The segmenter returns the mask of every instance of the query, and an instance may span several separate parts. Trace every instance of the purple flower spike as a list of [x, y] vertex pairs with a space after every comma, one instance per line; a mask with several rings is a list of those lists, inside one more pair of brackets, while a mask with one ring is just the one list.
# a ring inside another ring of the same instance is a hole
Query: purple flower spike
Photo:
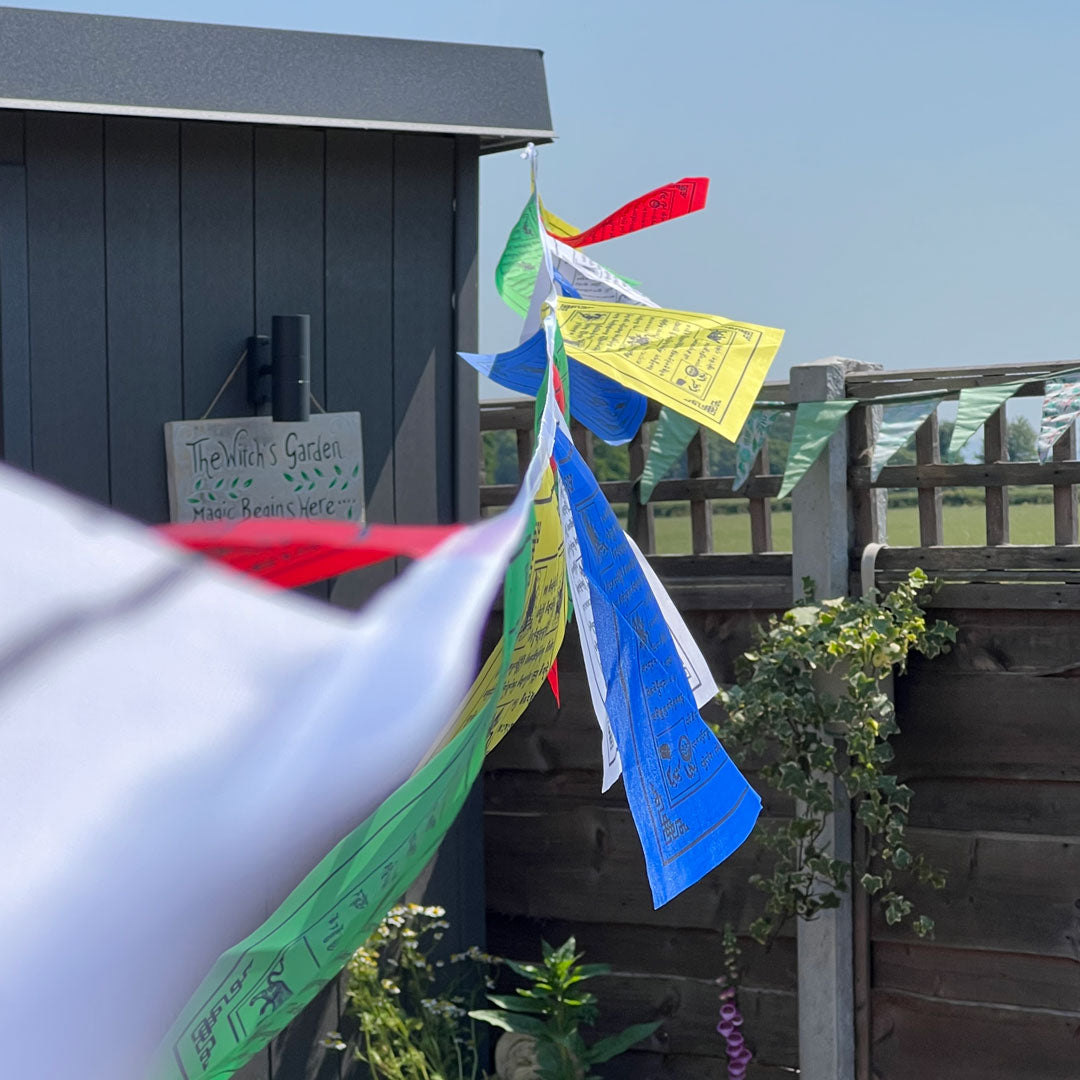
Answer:
[[741, 1080], [746, 1074], [746, 1066], [742, 1064], [729, 1064], [728, 1069], [728, 1075], [731, 1080]]
[[722, 1004], [720, 1011], [720, 1015], [723, 1020], [733, 1021], [738, 1014], [738, 1010], [735, 1004], [729, 1002]]
[[748, 1065], [752, 1058], [752, 1054], [748, 1047], [744, 1045], [739, 1050], [732, 1054], [732, 1061], [739, 1064]]
[[719, 1024], [718, 1022], [716, 1029], [718, 1033], [726, 1038], [730, 1037], [735, 1032], [735, 1025], [729, 1020], [722, 1020]]
[[732, 1019], [732, 1023], [736, 1026], [741, 1026], [744, 1020], [743, 1016], [738, 1011]]
[[744, 1039], [741, 1033], [736, 1032], [727, 1037], [727, 1049], [732, 1054], [736, 1053], [744, 1047], [745, 1043]]
[[731, 1001], [735, 996], [735, 990], [731, 987], [726, 987], [720, 994], [720, 1001]]

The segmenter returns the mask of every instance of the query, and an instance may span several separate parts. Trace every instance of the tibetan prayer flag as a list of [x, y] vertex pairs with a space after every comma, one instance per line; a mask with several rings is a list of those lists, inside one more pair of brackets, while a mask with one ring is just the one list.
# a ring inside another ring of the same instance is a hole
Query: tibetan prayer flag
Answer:
[[540, 235], [537, 198], [534, 194], [527, 203], [509, 235], [495, 272], [496, 289], [503, 300], [513, 311], [524, 317], [528, 311], [538, 273], [544, 258], [543, 242]]
[[888, 404], [883, 407], [882, 421], [873, 446], [870, 467], [872, 481], [876, 481], [882, 469], [888, 462], [913, 436], [934, 411], [942, 399], [942, 395], [925, 401]]
[[624, 303], [653, 307], [658, 305], [619, 276], [594, 261], [583, 252], [576, 250], [549, 236], [546, 241], [551, 255], [556, 285], [560, 286], [562, 295], [577, 299], [616, 303]]
[[[571, 392], [570, 413], [593, 433], [612, 445], [621, 445], [634, 437], [645, 415], [648, 402], [643, 395], [620, 385], [614, 380], [580, 363], [571, 355], [568, 364]], [[524, 344], [507, 352], [496, 354], [473, 354], [460, 352], [459, 356], [480, 372], [507, 389], [532, 396], [538, 395], [548, 360], [548, 352], [544, 328], [540, 327]]]
[[781, 487], [777, 497], [782, 498], [789, 494], [818, 458], [829, 439], [856, 403], [853, 398], [798, 404], [789, 452]]
[[568, 352], [577, 360], [626, 387], [653, 398], [735, 442], [754, 402], [783, 337], [783, 330], [734, 322], [712, 315], [563, 298], [558, 304], [557, 315]]
[[1044, 463], [1052, 457], [1053, 447], [1057, 442], [1075, 422], [1080, 411], [1080, 374], [1046, 380], [1037, 445], [1039, 460]]
[[665, 617], [612, 510], [566, 432], [561, 428], [556, 435], [555, 457], [575, 531], [583, 573], [591, 595], [591, 611], [605, 691], [605, 708], [615, 734], [629, 804], [641, 841], [655, 906], [664, 904], [706, 874], [739, 847], [753, 829], [762, 804], [702, 718]]
[[568, 236], [566, 223], [556, 219], [554, 234], [570, 247], [580, 247], [617, 238], [703, 209], [706, 204], [709, 182], [706, 177], [682, 178], [651, 191], [629, 202], [589, 229]]
[[379, 561], [400, 556], [420, 559], [458, 530], [461, 526], [412, 526], [380, 525], [358, 526], [345, 522], [280, 519], [252, 519], [236, 523], [224, 522], [165, 525], [157, 531], [170, 540], [238, 570], [277, 586], [293, 588], [324, 580]]
[[686, 451], [691, 439], [698, 433], [700, 425], [693, 419], [664, 406], [652, 430], [648, 453], [641, 477], [639, 491], [639, 501], [643, 505], [649, 501], [657, 482], [667, 474], [676, 462]]
[[951, 457], [958, 454], [974, 435], [999, 407], [1011, 398], [1026, 384], [1022, 380], [993, 386], [968, 387], [960, 390], [955, 423], [950, 438], [947, 454]]
[[766, 445], [771, 428], [779, 417], [784, 414], [782, 410], [770, 409], [753, 409], [737, 439], [735, 450], [735, 465], [733, 481], [733, 490], [737, 491], [743, 488], [749, 480], [755, 462], [762, 448]]

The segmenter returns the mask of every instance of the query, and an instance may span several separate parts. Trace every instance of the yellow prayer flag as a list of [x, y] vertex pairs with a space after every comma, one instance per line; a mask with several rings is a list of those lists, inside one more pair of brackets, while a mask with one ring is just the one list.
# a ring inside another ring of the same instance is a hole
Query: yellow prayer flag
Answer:
[[556, 314], [568, 353], [585, 365], [692, 418], [732, 442], [738, 437], [782, 340], [784, 330], [730, 321], [720, 316], [612, 303], [560, 298]]
[[[487, 749], [492, 749], [510, 729], [542, 687], [562, 643], [567, 617], [567, 580], [562, 529], [555, 491], [553, 474], [549, 470], [541, 482], [535, 501], [535, 526], [524, 613], [488, 738]], [[454, 735], [484, 707], [495, 688], [504, 646], [501, 640], [487, 660], [472, 686], [452, 730]]]
[[540, 211], [544, 226], [548, 233], [560, 239], [564, 239], [578, 235], [579, 231], [546, 208], [541, 199], [540, 204]]

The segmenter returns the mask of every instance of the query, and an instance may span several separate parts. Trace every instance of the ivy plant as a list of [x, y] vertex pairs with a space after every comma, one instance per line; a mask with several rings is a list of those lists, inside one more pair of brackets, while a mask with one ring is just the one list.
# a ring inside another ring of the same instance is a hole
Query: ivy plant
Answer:
[[[737, 685], [719, 694], [728, 717], [719, 734], [734, 759], [759, 758], [764, 783], [796, 800], [797, 813], [791, 822], [764, 821], [757, 831], [758, 841], [775, 856], [771, 872], [750, 878], [766, 895], [764, 914], [750, 926], [751, 937], [766, 944], [790, 917], [812, 918], [821, 911], [838, 906], [854, 875], [882, 909], [887, 922], [894, 925], [912, 916], [913, 903], [900, 891], [897, 874], [937, 887], [944, 885], [944, 875], [911, 849], [905, 836], [912, 791], [887, 769], [893, 754], [889, 739], [899, 731], [886, 681], [894, 672], [903, 671], [913, 650], [931, 658], [948, 649], [956, 630], [945, 622], [928, 622], [918, 597], [928, 586], [927, 576], [918, 568], [882, 599], [846, 598], [814, 602], [812, 581], [804, 580], [805, 602], [768, 622], [755, 648], [740, 659]], [[857, 866], [833, 853], [823, 839], [827, 818], [838, 794], [855, 800], [855, 820], [866, 836], [865, 855]], [[921, 937], [933, 933], [933, 920], [921, 914], [910, 921]]]

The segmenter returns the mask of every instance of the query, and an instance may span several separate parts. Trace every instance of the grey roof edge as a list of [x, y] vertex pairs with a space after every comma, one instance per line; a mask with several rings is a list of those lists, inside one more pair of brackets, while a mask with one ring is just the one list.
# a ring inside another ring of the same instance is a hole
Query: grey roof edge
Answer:
[[538, 50], [374, 38], [0, 7], [0, 108], [479, 136], [482, 153], [504, 150], [553, 139], [542, 54]]

